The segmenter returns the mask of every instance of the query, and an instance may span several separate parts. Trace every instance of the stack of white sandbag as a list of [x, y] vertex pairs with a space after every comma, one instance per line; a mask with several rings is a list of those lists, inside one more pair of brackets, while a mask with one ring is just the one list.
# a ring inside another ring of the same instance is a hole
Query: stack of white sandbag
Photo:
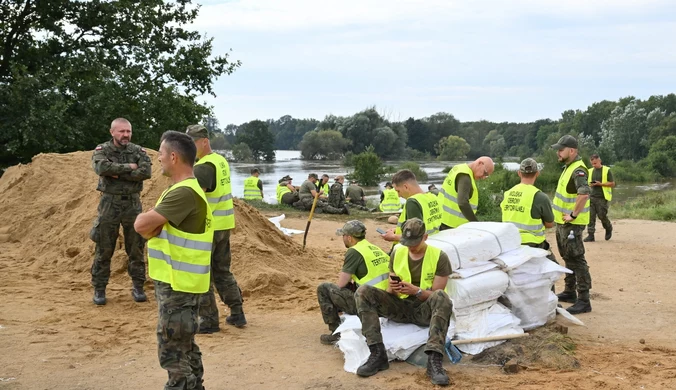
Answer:
[[509, 276], [509, 286], [500, 301], [511, 309], [514, 314], [521, 319], [521, 326], [526, 330], [534, 329], [545, 324], [556, 316], [556, 309], [558, 301], [556, 295], [551, 291], [554, 283], [566, 273], [573, 273], [568, 269], [561, 266], [546, 258], [547, 251], [524, 247], [533, 254], [535, 250], [543, 252], [536, 257], [532, 257], [523, 263], [510, 268], [506, 269]]
[[[498, 299], [504, 294], [509, 284], [509, 276], [498, 268], [498, 264], [490, 260], [503, 253], [520, 248], [520, 236], [518, 230], [511, 224], [488, 222], [471, 222], [454, 229], [441, 232], [429, 238], [428, 244], [441, 248], [449, 257], [454, 273], [447, 286], [447, 291], [453, 303], [454, 318], [456, 331], [455, 338], [464, 339], [523, 333], [519, 325], [519, 319], [512, 315], [508, 309], [498, 303]], [[476, 354], [487, 348], [502, 343], [498, 342], [467, 344], [458, 345], [458, 349], [465, 353]]]

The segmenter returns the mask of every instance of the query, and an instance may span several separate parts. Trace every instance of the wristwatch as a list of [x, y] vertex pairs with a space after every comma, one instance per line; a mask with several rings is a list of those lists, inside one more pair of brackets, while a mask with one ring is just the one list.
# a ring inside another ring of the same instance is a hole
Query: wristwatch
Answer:
[[572, 212], [570, 215], [570, 216], [572, 219], [576, 219], [577, 217], [575, 214], [574, 216]]
[[419, 289], [415, 294], [416, 297], [420, 297], [422, 295], [423, 291], [420, 287]]

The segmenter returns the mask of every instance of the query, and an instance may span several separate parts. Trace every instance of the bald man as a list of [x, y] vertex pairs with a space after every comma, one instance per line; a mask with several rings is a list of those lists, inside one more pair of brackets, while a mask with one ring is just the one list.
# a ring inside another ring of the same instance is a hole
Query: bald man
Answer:
[[151, 178], [151, 161], [143, 148], [130, 142], [132, 134], [132, 126], [126, 118], [117, 118], [110, 125], [111, 140], [96, 147], [92, 157], [92, 167], [99, 178], [97, 189], [101, 194], [97, 217], [90, 232], [90, 237], [96, 244], [95, 255], [91, 270], [91, 282], [94, 289], [93, 303], [97, 305], [106, 305], [105, 291], [109, 280], [111, 259], [115, 250], [121, 224], [123, 228], [125, 250], [129, 258], [127, 269], [132, 282], [132, 299], [137, 302], [145, 302], [147, 298], [144, 292], [144, 284], [146, 276], [143, 252], [145, 241], [134, 229], [134, 222], [142, 210], [140, 194], [143, 188], [143, 181]]
[[477, 221], [476, 212], [478, 205], [478, 190], [476, 186], [476, 180], [481, 180], [487, 178], [494, 170], [494, 162], [489, 156], [482, 156], [473, 162], [466, 164], [459, 164], [454, 166], [448, 174], [438, 195], [439, 202], [442, 206], [442, 222], [440, 230], [445, 230], [451, 228], [455, 228], [465, 223], [472, 221]]

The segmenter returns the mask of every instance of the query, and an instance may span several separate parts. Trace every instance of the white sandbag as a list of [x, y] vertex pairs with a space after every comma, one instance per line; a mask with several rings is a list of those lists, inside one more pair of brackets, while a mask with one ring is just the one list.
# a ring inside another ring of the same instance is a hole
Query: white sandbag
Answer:
[[459, 278], [468, 278], [475, 275], [494, 269], [498, 267], [498, 265], [492, 262], [489, 262], [484, 265], [470, 268], [463, 268], [455, 269], [451, 277], [456, 279]]
[[519, 248], [521, 244], [521, 240], [518, 230], [513, 224], [492, 222], [471, 222], [462, 225], [456, 229], [444, 230], [428, 238], [428, 244], [442, 249], [449, 257], [453, 270], [461, 268], [469, 268], [484, 265], [501, 253]]
[[510, 286], [524, 286], [531, 285], [541, 280], [546, 280], [553, 284], [561, 278], [565, 274], [560, 272], [553, 272], [549, 273], [543, 274], [538, 275], [534, 274], [519, 273], [515, 274], [510, 274]]
[[356, 374], [357, 369], [367, 361], [370, 354], [370, 351], [362, 334], [359, 329], [347, 329], [341, 332], [341, 338], [336, 344], [343, 353], [345, 362], [344, 365], [344, 370]]
[[549, 303], [548, 308], [549, 313], [548, 315], [547, 322], [550, 322], [555, 320], [557, 312], [558, 302], [558, 298], [556, 294], [555, 294], [550, 290], [548, 305]]
[[545, 274], [554, 272], [565, 273], [572, 273], [574, 272], [552, 261], [545, 257], [535, 257], [526, 262], [510, 271], [509, 274], [515, 273], [526, 274]]
[[278, 229], [284, 233], [285, 235], [290, 236], [294, 234], [303, 234], [305, 230], [299, 230], [281, 227], [281, 226], [280, 222], [285, 219], [285, 214], [282, 214], [282, 215], [275, 217], [268, 218], [268, 220], [274, 224], [277, 228]]
[[456, 316], [468, 316], [481, 311], [489, 308], [497, 302], [497, 299], [489, 301], [480, 303], [466, 307], [460, 308], [453, 307], [453, 314]]
[[514, 315], [521, 319], [521, 327], [525, 330], [529, 330], [543, 325], [547, 322], [550, 315], [550, 296], [552, 283], [546, 279], [531, 283], [527, 287], [510, 285], [501, 299], [511, 310]]
[[507, 271], [511, 270], [521, 265], [534, 258], [545, 257], [548, 255], [548, 251], [543, 249], [530, 247], [525, 245], [516, 249], [506, 252], [500, 254], [493, 259], [491, 261], [497, 264], [502, 270]]
[[[498, 335], [517, 334], [523, 333], [523, 329], [519, 325], [520, 319], [512, 314], [509, 309], [499, 303], [495, 303], [491, 307], [472, 314], [468, 316], [455, 317], [456, 323], [456, 339], [468, 339]], [[473, 354], [479, 353], [485, 349], [502, 343], [503, 341], [472, 344], [464, 344], [456, 346], [463, 352]]]
[[494, 300], [501, 296], [507, 288], [509, 283], [509, 278], [507, 274], [499, 270], [491, 270], [468, 278], [460, 279], [449, 279], [447, 286], [447, 292], [453, 303], [454, 307], [458, 309], [484, 302]]

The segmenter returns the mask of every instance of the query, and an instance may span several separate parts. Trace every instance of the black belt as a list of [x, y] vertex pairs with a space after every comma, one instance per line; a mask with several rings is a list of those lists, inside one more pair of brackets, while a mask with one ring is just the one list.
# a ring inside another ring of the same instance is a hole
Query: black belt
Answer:
[[127, 194], [129, 195], [116, 194], [104, 193], [104, 195], [111, 196], [117, 198], [121, 200], [129, 200], [133, 199], [134, 196], [138, 196], [140, 194]]

